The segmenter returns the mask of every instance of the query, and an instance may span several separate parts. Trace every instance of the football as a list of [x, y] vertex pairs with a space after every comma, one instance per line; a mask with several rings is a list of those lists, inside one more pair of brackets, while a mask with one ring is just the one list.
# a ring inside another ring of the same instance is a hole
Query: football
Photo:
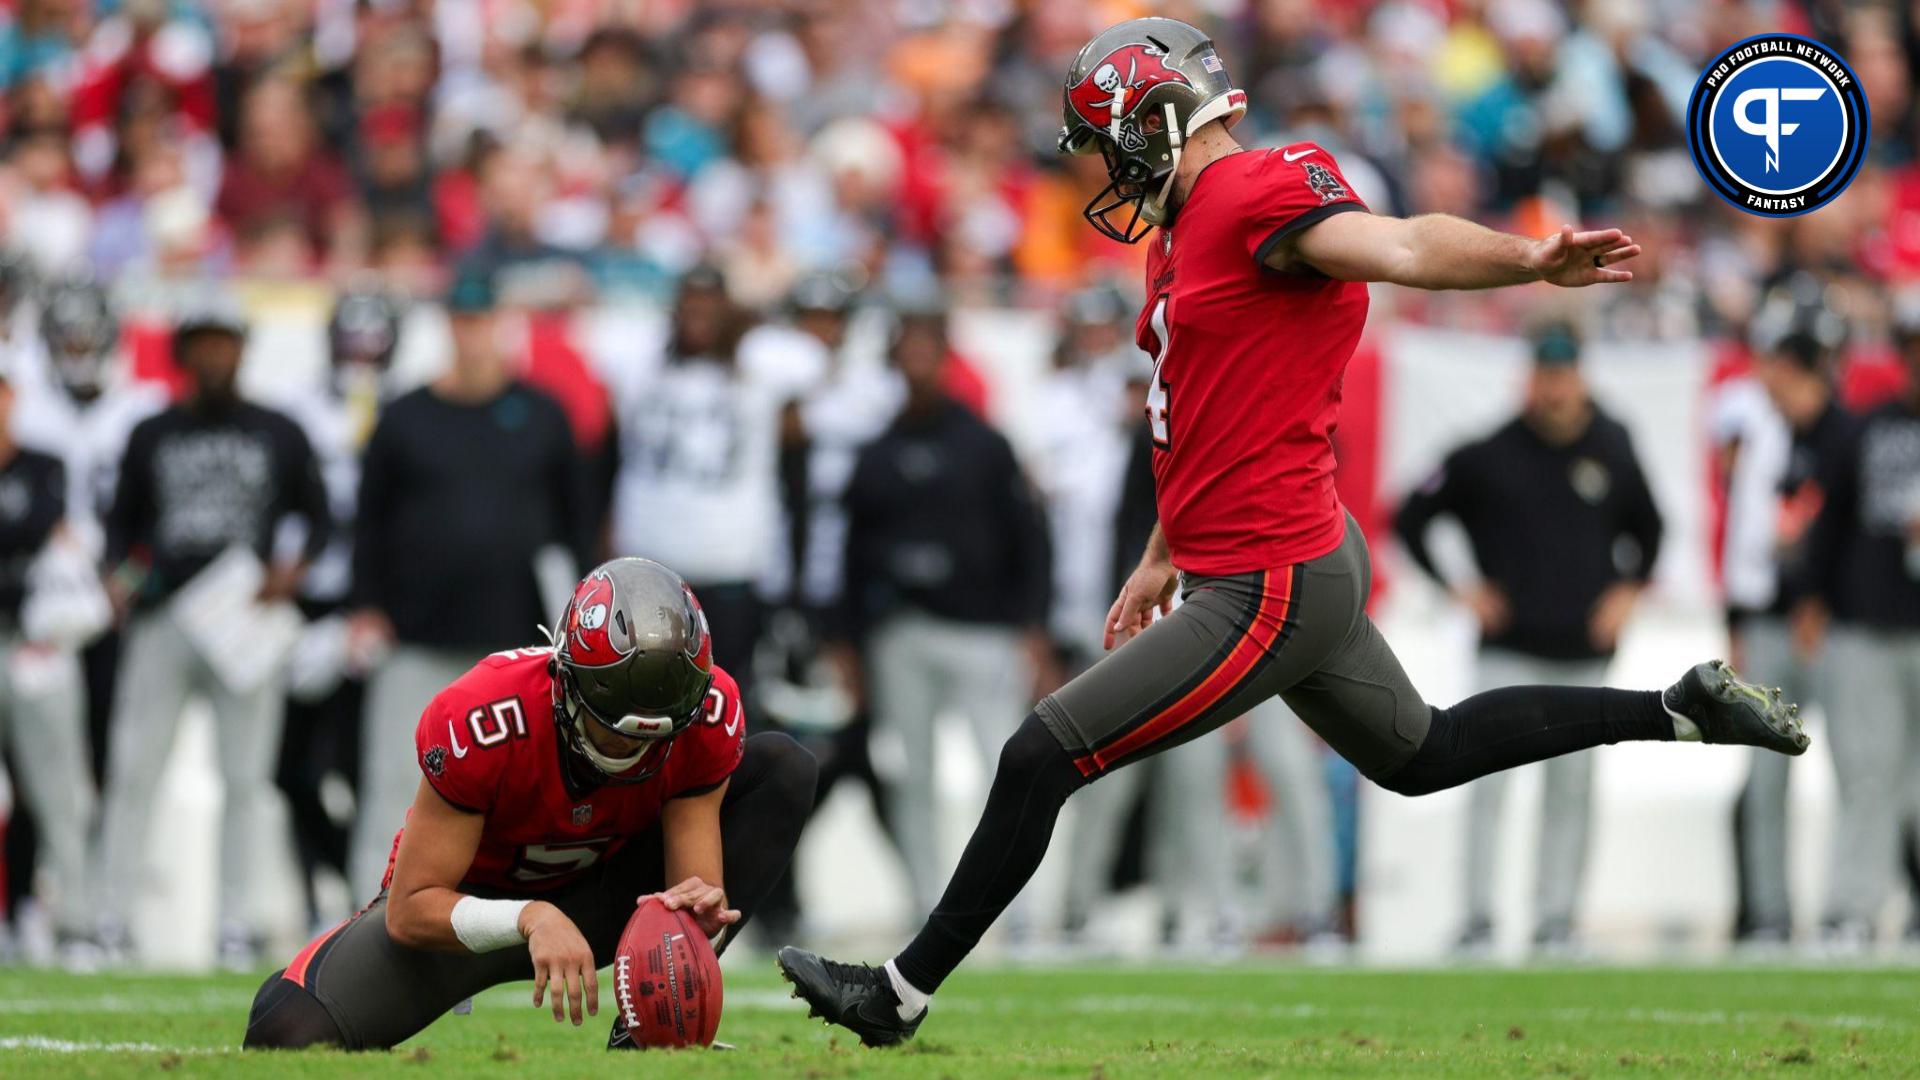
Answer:
[[723, 986], [717, 958], [712, 946], [687, 912], [669, 911], [657, 898], [650, 898], [636, 907], [617, 946], [613, 968], [614, 994], [620, 1020], [633, 1046], [667, 1048], [711, 1045], [719, 1027], [723, 998]]

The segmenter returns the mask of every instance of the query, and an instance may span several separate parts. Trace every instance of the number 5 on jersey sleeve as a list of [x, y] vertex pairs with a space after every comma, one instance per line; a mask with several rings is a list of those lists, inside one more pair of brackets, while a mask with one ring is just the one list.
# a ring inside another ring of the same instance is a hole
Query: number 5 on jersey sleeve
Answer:
[[1153, 369], [1146, 400], [1146, 414], [1149, 421], [1152, 441], [1158, 449], [1170, 450], [1170, 389], [1164, 377], [1163, 367], [1170, 350], [1170, 338], [1166, 317], [1168, 297], [1163, 293], [1156, 300], [1149, 319], [1149, 329], [1155, 346]]

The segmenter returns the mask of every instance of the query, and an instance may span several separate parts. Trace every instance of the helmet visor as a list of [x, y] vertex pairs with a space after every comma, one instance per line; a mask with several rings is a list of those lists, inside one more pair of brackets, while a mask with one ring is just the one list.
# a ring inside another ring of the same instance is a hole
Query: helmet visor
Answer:
[[697, 718], [699, 709], [677, 716], [639, 711], [626, 712], [618, 716], [603, 716], [583, 698], [572, 675], [563, 669], [559, 678], [561, 703], [568, 725], [576, 737], [576, 745], [595, 767], [609, 776], [635, 774], [634, 779], [643, 779], [652, 775], [665, 760], [674, 738]]

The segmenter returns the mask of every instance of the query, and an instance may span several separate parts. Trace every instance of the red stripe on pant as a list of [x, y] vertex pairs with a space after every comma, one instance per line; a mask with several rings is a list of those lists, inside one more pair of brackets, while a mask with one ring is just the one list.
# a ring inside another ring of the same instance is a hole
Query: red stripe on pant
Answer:
[[318, 951], [358, 916], [354, 916], [346, 919], [316, 938], [302, 949], [286, 966], [283, 977], [305, 988], [308, 968]]
[[1285, 625], [1290, 612], [1295, 575], [1290, 567], [1282, 571], [1283, 591], [1276, 596], [1269, 587], [1275, 571], [1263, 571], [1260, 587], [1262, 599], [1250, 626], [1226, 657], [1203, 681], [1168, 708], [1113, 743], [1076, 759], [1075, 763], [1083, 775], [1092, 777], [1118, 761], [1173, 735], [1226, 697], [1270, 648]]

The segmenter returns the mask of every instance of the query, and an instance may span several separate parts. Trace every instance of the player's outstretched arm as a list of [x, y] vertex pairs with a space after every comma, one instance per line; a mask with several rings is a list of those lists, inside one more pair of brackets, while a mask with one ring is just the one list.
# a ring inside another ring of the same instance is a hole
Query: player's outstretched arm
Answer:
[[1501, 233], [1463, 219], [1440, 213], [1403, 218], [1362, 213], [1335, 214], [1300, 231], [1292, 243], [1278, 246], [1265, 261], [1275, 269], [1294, 270], [1305, 266], [1340, 280], [1392, 283], [1431, 290], [1488, 288], [1542, 281], [1566, 287], [1630, 281], [1633, 273], [1614, 266], [1641, 253], [1639, 245], [1618, 228], [1576, 232], [1570, 224], [1551, 237], [1536, 239]]

